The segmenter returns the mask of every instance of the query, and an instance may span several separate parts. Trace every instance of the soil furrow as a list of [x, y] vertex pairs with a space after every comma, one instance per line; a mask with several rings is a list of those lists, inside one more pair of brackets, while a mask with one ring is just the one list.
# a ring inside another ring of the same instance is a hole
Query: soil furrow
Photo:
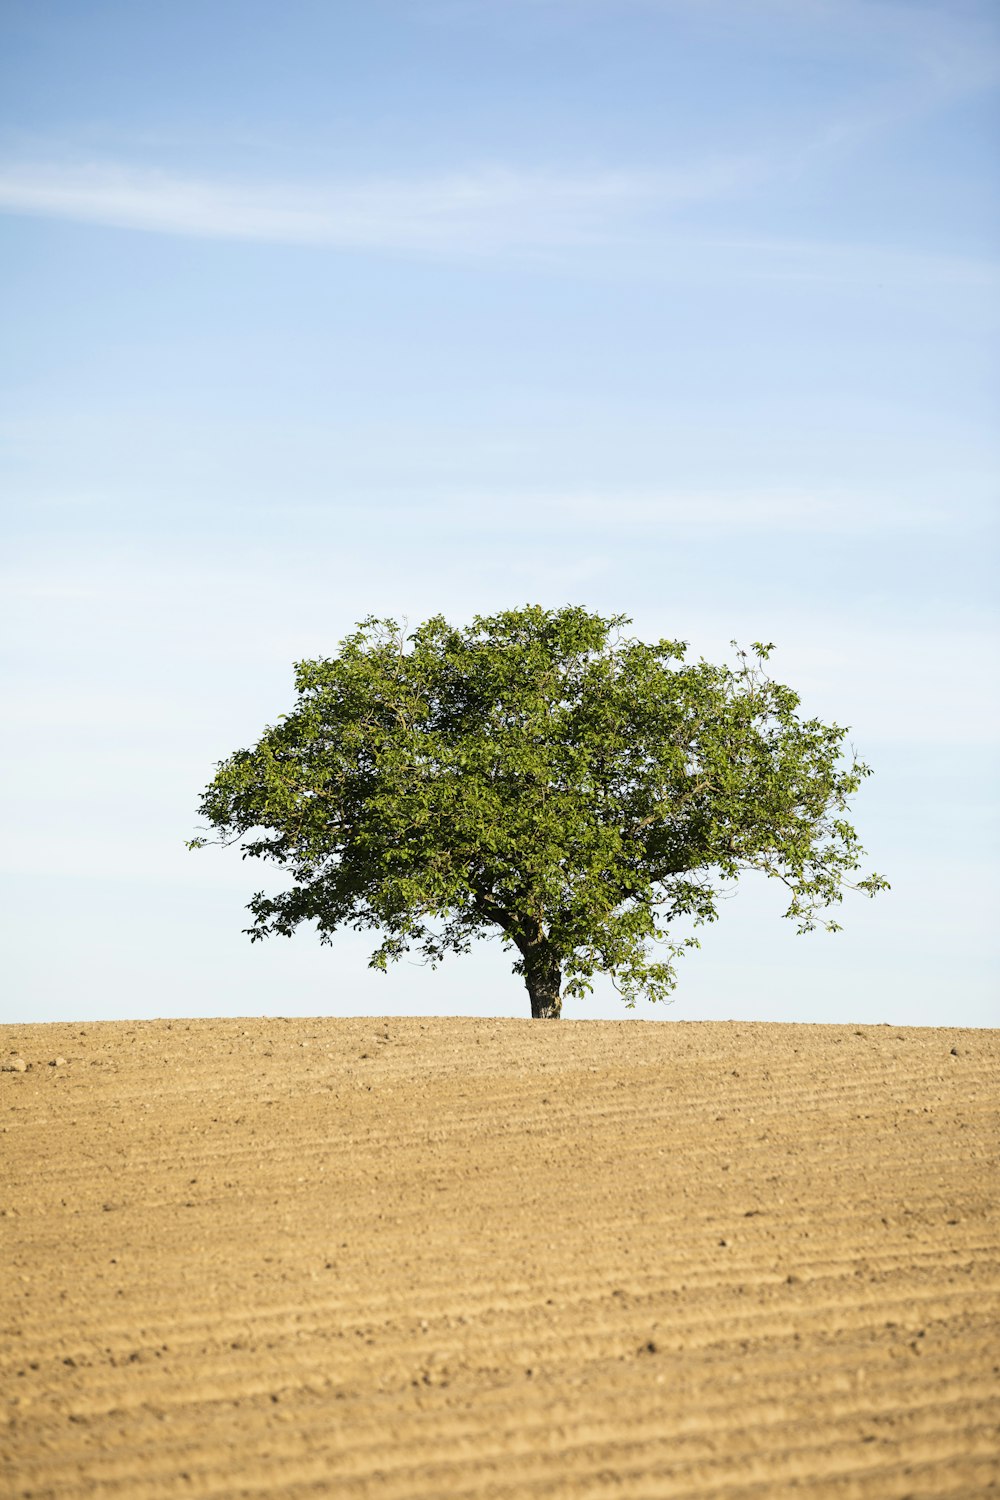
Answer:
[[19, 1053], [32, 1067], [0, 1075], [0, 1240], [8, 1273], [0, 1288], [1, 1463], [14, 1500], [173, 1500], [174, 1496], [371, 1497], [387, 1500], [754, 1498], [801, 1491], [838, 1500], [980, 1495], [1000, 1486], [1000, 1236], [997, 1231], [1000, 1035], [985, 1031], [728, 1025], [392, 1020], [206, 1021], [5, 1028], [0, 1054]]

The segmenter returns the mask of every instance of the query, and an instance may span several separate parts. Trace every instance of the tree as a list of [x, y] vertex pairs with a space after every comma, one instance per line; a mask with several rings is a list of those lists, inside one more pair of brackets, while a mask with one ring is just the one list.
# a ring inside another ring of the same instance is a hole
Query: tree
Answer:
[[719, 896], [746, 869], [784, 881], [799, 931], [839, 925], [820, 916], [850, 887], [874, 895], [888, 883], [876, 873], [849, 884], [864, 851], [843, 813], [869, 767], [841, 759], [845, 728], [797, 717], [798, 695], [768, 678], [764, 665], [773, 646], [756, 642], [734, 668], [686, 661], [687, 643], [663, 640], [652, 646], [623, 634], [629, 617], [527, 606], [454, 628], [438, 615], [407, 636], [394, 621], [369, 618], [341, 643], [338, 655], [295, 665], [296, 705], [249, 748], [220, 763], [199, 808], [225, 844], [243, 840], [243, 856], [273, 861], [290, 879], [290, 889], [250, 900], [252, 941], [315, 921], [323, 943], [342, 927], [378, 929], [384, 936], [369, 962], [380, 970], [413, 948], [434, 965], [449, 952], [467, 952], [476, 936], [499, 933], [528, 989], [533, 1017], [558, 1018], [563, 998], [588, 992], [595, 972], [608, 973], [626, 1001], [663, 998], [675, 984], [674, 960], [697, 938], [671, 939], [671, 923], [715, 921]]

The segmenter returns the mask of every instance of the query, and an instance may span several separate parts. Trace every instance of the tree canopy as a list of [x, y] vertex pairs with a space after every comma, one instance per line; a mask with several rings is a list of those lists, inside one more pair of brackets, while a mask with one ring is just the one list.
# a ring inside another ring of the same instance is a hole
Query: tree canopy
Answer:
[[250, 939], [292, 934], [302, 922], [314, 922], [324, 943], [340, 928], [376, 929], [382, 937], [369, 962], [378, 969], [414, 949], [434, 964], [486, 934], [500, 935], [527, 987], [533, 1016], [557, 1017], [564, 997], [585, 994], [597, 972], [608, 974], [626, 1001], [664, 998], [675, 984], [675, 959], [697, 939], [671, 937], [671, 924], [714, 922], [719, 898], [744, 870], [757, 870], [786, 884], [789, 917], [801, 931], [839, 926], [825, 915], [849, 887], [874, 895], [888, 883], [876, 873], [852, 880], [864, 852], [844, 812], [869, 768], [844, 752], [845, 728], [798, 716], [799, 696], [767, 675], [770, 643], [739, 651], [735, 667], [688, 660], [686, 642], [664, 640], [649, 645], [626, 634], [627, 615], [599, 616], [580, 607], [527, 606], [454, 627], [437, 615], [408, 635], [393, 619], [366, 618], [331, 657], [297, 663], [296, 703], [249, 748], [220, 762], [199, 809], [223, 843], [242, 842], [243, 855], [272, 862], [284, 872], [290, 888], [252, 897]]

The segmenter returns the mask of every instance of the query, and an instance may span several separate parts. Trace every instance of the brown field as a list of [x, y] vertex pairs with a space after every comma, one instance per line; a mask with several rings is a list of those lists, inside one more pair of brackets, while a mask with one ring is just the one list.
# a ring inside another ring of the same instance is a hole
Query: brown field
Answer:
[[1000, 1487], [1000, 1259], [996, 1210], [1000, 1032], [878, 1027], [563, 1021], [257, 1019], [0, 1027], [0, 1058], [17, 1053], [30, 1067], [0, 1074], [4, 1275], [0, 1296], [1, 1460], [10, 1497], [376, 1497], [380, 1500], [542, 1497], [979, 1497]]

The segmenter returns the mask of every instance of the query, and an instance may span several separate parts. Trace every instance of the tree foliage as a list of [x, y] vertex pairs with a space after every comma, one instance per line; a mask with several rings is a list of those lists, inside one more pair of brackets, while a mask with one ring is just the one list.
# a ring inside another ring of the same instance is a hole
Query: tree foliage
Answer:
[[[529, 990], [533, 1015], [558, 1016], [562, 997], [584, 994], [598, 971], [609, 974], [627, 1003], [665, 997], [675, 984], [675, 960], [696, 938], [673, 939], [671, 924], [715, 921], [719, 896], [744, 870], [760, 870], [788, 887], [787, 915], [801, 931], [838, 925], [825, 916], [860, 867], [861, 845], [844, 812], [869, 768], [842, 755], [846, 729], [798, 717], [799, 697], [766, 675], [770, 644], [739, 652], [736, 667], [688, 661], [684, 642], [644, 643], [625, 634], [628, 616], [528, 606], [454, 627], [437, 615], [407, 636], [394, 621], [368, 618], [341, 644], [338, 655], [295, 665], [296, 704], [257, 743], [220, 763], [199, 810], [224, 842], [242, 841], [243, 856], [271, 861], [285, 872], [290, 888], [252, 897], [250, 938], [292, 934], [302, 922], [314, 922], [324, 943], [341, 927], [378, 929], [383, 938], [369, 962], [379, 969], [413, 949], [434, 963], [486, 933], [500, 934]], [[874, 896], [888, 882], [872, 873], [852, 885]]]

